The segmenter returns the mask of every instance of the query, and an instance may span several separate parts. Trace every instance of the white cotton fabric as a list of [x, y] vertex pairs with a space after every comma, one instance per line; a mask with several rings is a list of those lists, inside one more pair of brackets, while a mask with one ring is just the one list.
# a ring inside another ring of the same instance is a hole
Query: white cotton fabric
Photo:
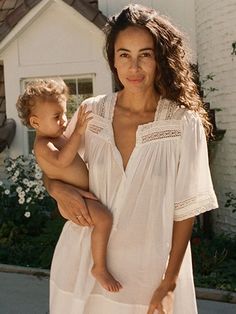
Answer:
[[[90, 122], [85, 135], [85, 160], [88, 164], [90, 179], [90, 190], [112, 211], [114, 220], [109, 242], [107, 255], [108, 265], [111, 272], [123, 285], [123, 289], [118, 293], [113, 293], [103, 290], [90, 274], [92, 263], [90, 244], [91, 228], [80, 227], [71, 222], [66, 222], [56, 248], [51, 269], [50, 314], [146, 314], [152, 294], [159, 284], [164, 274], [171, 245], [173, 220], [180, 221], [217, 207], [217, 201], [213, 188], [208, 164], [207, 145], [203, 127], [197, 114], [184, 108], [179, 108], [175, 103], [165, 99], [160, 99], [156, 112], [154, 121], [137, 127], [136, 144], [125, 170], [122, 164], [122, 158], [115, 144], [112, 123], [114, 107], [116, 103], [117, 93], [91, 98], [85, 101], [93, 114], [93, 118]], [[197, 314], [192, 271], [190, 246], [188, 246], [180, 272], [175, 294], [174, 314]], [[67, 129], [67, 137], [73, 130], [76, 119], [76, 114]]]

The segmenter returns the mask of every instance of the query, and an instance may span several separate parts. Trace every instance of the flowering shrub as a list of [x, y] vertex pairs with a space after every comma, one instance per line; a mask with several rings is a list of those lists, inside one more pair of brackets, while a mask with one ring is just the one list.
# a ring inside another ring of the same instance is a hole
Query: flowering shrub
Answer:
[[236, 196], [231, 192], [229, 192], [225, 194], [227, 198], [227, 200], [225, 204], [225, 207], [229, 208], [229, 207], [231, 208], [233, 213], [236, 213]]
[[[55, 244], [61, 230], [62, 222], [60, 219], [60, 227], [55, 230], [52, 239], [49, 230], [54, 229], [50, 227], [58, 216], [56, 214], [56, 205], [54, 200], [47, 193], [43, 185], [42, 177], [42, 173], [32, 154], [27, 157], [21, 155], [15, 159], [9, 158], [5, 160], [6, 179], [0, 182], [0, 262], [17, 264], [21, 265], [29, 264], [32, 266], [40, 266], [29, 261], [36, 255], [39, 259], [39, 249], [43, 250], [47, 249], [53, 239], [52, 248], [50, 248], [50, 256], [46, 259], [49, 261]], [[45, 236], [46, 232], [48, 236], [46, 240]]]
[[[4, 184], [0, 180], [0, 184], [2, 188], [1, 195], [7, 195], [7, 198], [16, 197], [18, 200], [18, 204], [23, 205], [25, 204], [25, 209], [28, 210], [32, 204], [37, 203], [41, 200], [48, 196], [45, 192], [42, 180], [42, 172], [37, 164], [33, 155], [29, 155], [27, 158], [22, 155], [15, 159], [8, 158], [5, 161], [7, 179], [8, 181]], [[30, 218], [30, 210], [29, 212], [25, 212], [25, 216]]]
[[236, 238], [226, 234], [212, 234], [210, 238], [203, 229], [200, 224], [199, 216], [198, 216], [195, 223], [191, 240], [192, 256], [194, 277], [195, 285], [199, 287], [212, 288], [236, 292], [236, 253], [235, 249], [236, 245]]

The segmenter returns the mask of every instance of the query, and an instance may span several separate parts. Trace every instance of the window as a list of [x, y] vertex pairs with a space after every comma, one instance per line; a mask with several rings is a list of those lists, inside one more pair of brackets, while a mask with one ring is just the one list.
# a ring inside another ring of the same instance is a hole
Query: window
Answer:
[[84, 79], [78, 78], [74, 78], [76, 79], [70, 78], [63, 78], [64, 81], [69, 88], [70, 95], [67, 104], [67, 111], [68, 119], [70, 119], [77, 108], [79, 104], [81, 104], [83, 100], [92, 96], [93, 94], [93, 83], [91, 78], [82, 78]]
[[[67, 113], [68, 119], [70, 119], [80, 103], [85, 99], [89, 97], [93, 96], [93, 78], [90, 74], [90, 76], [72, 77], [61, 77], [64, 81], [68, 87], [70, 95], [67, 104]], [[26, 149], [29, 154], [32, 151], [34, 142], [35, 134], [35, 130], [33, 129], [27, 129], [27, 134], [26, 139], [27, 145]], [[24, 86], [31, 80], [29, 79], [28, 79], [24, 81], [23, 86]]]

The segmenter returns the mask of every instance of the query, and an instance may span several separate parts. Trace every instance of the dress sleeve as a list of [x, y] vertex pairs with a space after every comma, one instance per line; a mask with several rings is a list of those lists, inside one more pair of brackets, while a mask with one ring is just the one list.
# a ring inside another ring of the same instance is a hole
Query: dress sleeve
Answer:
[[216, 196], [214, 191], [209, 167], [207, 143], [204, 129], [199, 116], [194, 112], [190, 111], [186, 111], [182, 119], [183, 125], [180, 149], [180, 155], [177, 173], [175, 191], [175, 206], [174, 221], [180, 221], [192, 217], [204, 212], [218, 207]]

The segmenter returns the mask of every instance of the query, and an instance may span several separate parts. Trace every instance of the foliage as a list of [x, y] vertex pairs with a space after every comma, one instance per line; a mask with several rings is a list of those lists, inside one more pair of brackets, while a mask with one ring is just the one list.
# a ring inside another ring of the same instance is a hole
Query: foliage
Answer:
[[231, 208], [233, 213], [236, 212], [236, 196], [231, 192], [229, 192], [225, 194], [227, 196], [227, 200], [225, 204], [225, 207], [229, 208], [227, 207], [230, 207]]
[[[41, 170], [36, 163], [33, 154], [28, 157], [20, 156], [15, 159], [9, 158], [5, 160], [6, 172], [7, 179], [4, 182], [0, 181], [0, 262], [5, 263], [43, 267], [49, 267], [53, 250], [61, 229], [64, 222], [60, 217], [55, 214], [56, 210], [56, 206], [55, 202], [48, 194], [43, 186]], [[47, 257], [44, 257], [46, 253]]]
[[236, 253], [235, 249], [236, 245], [236, 237], [233, 238], [226, 234], [215, 235], [211, 238], [207, 238], [199, 226], [200, 225], [196, 225], [193, 233], [191, 241], [192, 249], [193, 265], [195, 284], [200, 287], [214, 288], [223, 290], [227, 290], [231, 291], [236, 292]]
[[[201, 88], [203, 92], [203, 99], [206, 99], [208, 95], [212, 93], [213, 92], [218, 91], [218, 88], [213, 87], [211, 86], [207, 86], [209, 82], [209, 81], [213, 81], [215, 76], [215, 74], [211, 73], [208, 74], [204, 77], [202, 78], [201, 83]], [[217, 109], [217, 111], [219, 111], [222, 109]]]
[[83, 94], [81, 95], [77, 95], [79, 96], [74, 95], [70, 95], [67, 102], [67, 118], [70, 119], [71, 119], [73, 115], [76, 111], [81, 103], [86, 99], [92, 96], [92, 94]]

